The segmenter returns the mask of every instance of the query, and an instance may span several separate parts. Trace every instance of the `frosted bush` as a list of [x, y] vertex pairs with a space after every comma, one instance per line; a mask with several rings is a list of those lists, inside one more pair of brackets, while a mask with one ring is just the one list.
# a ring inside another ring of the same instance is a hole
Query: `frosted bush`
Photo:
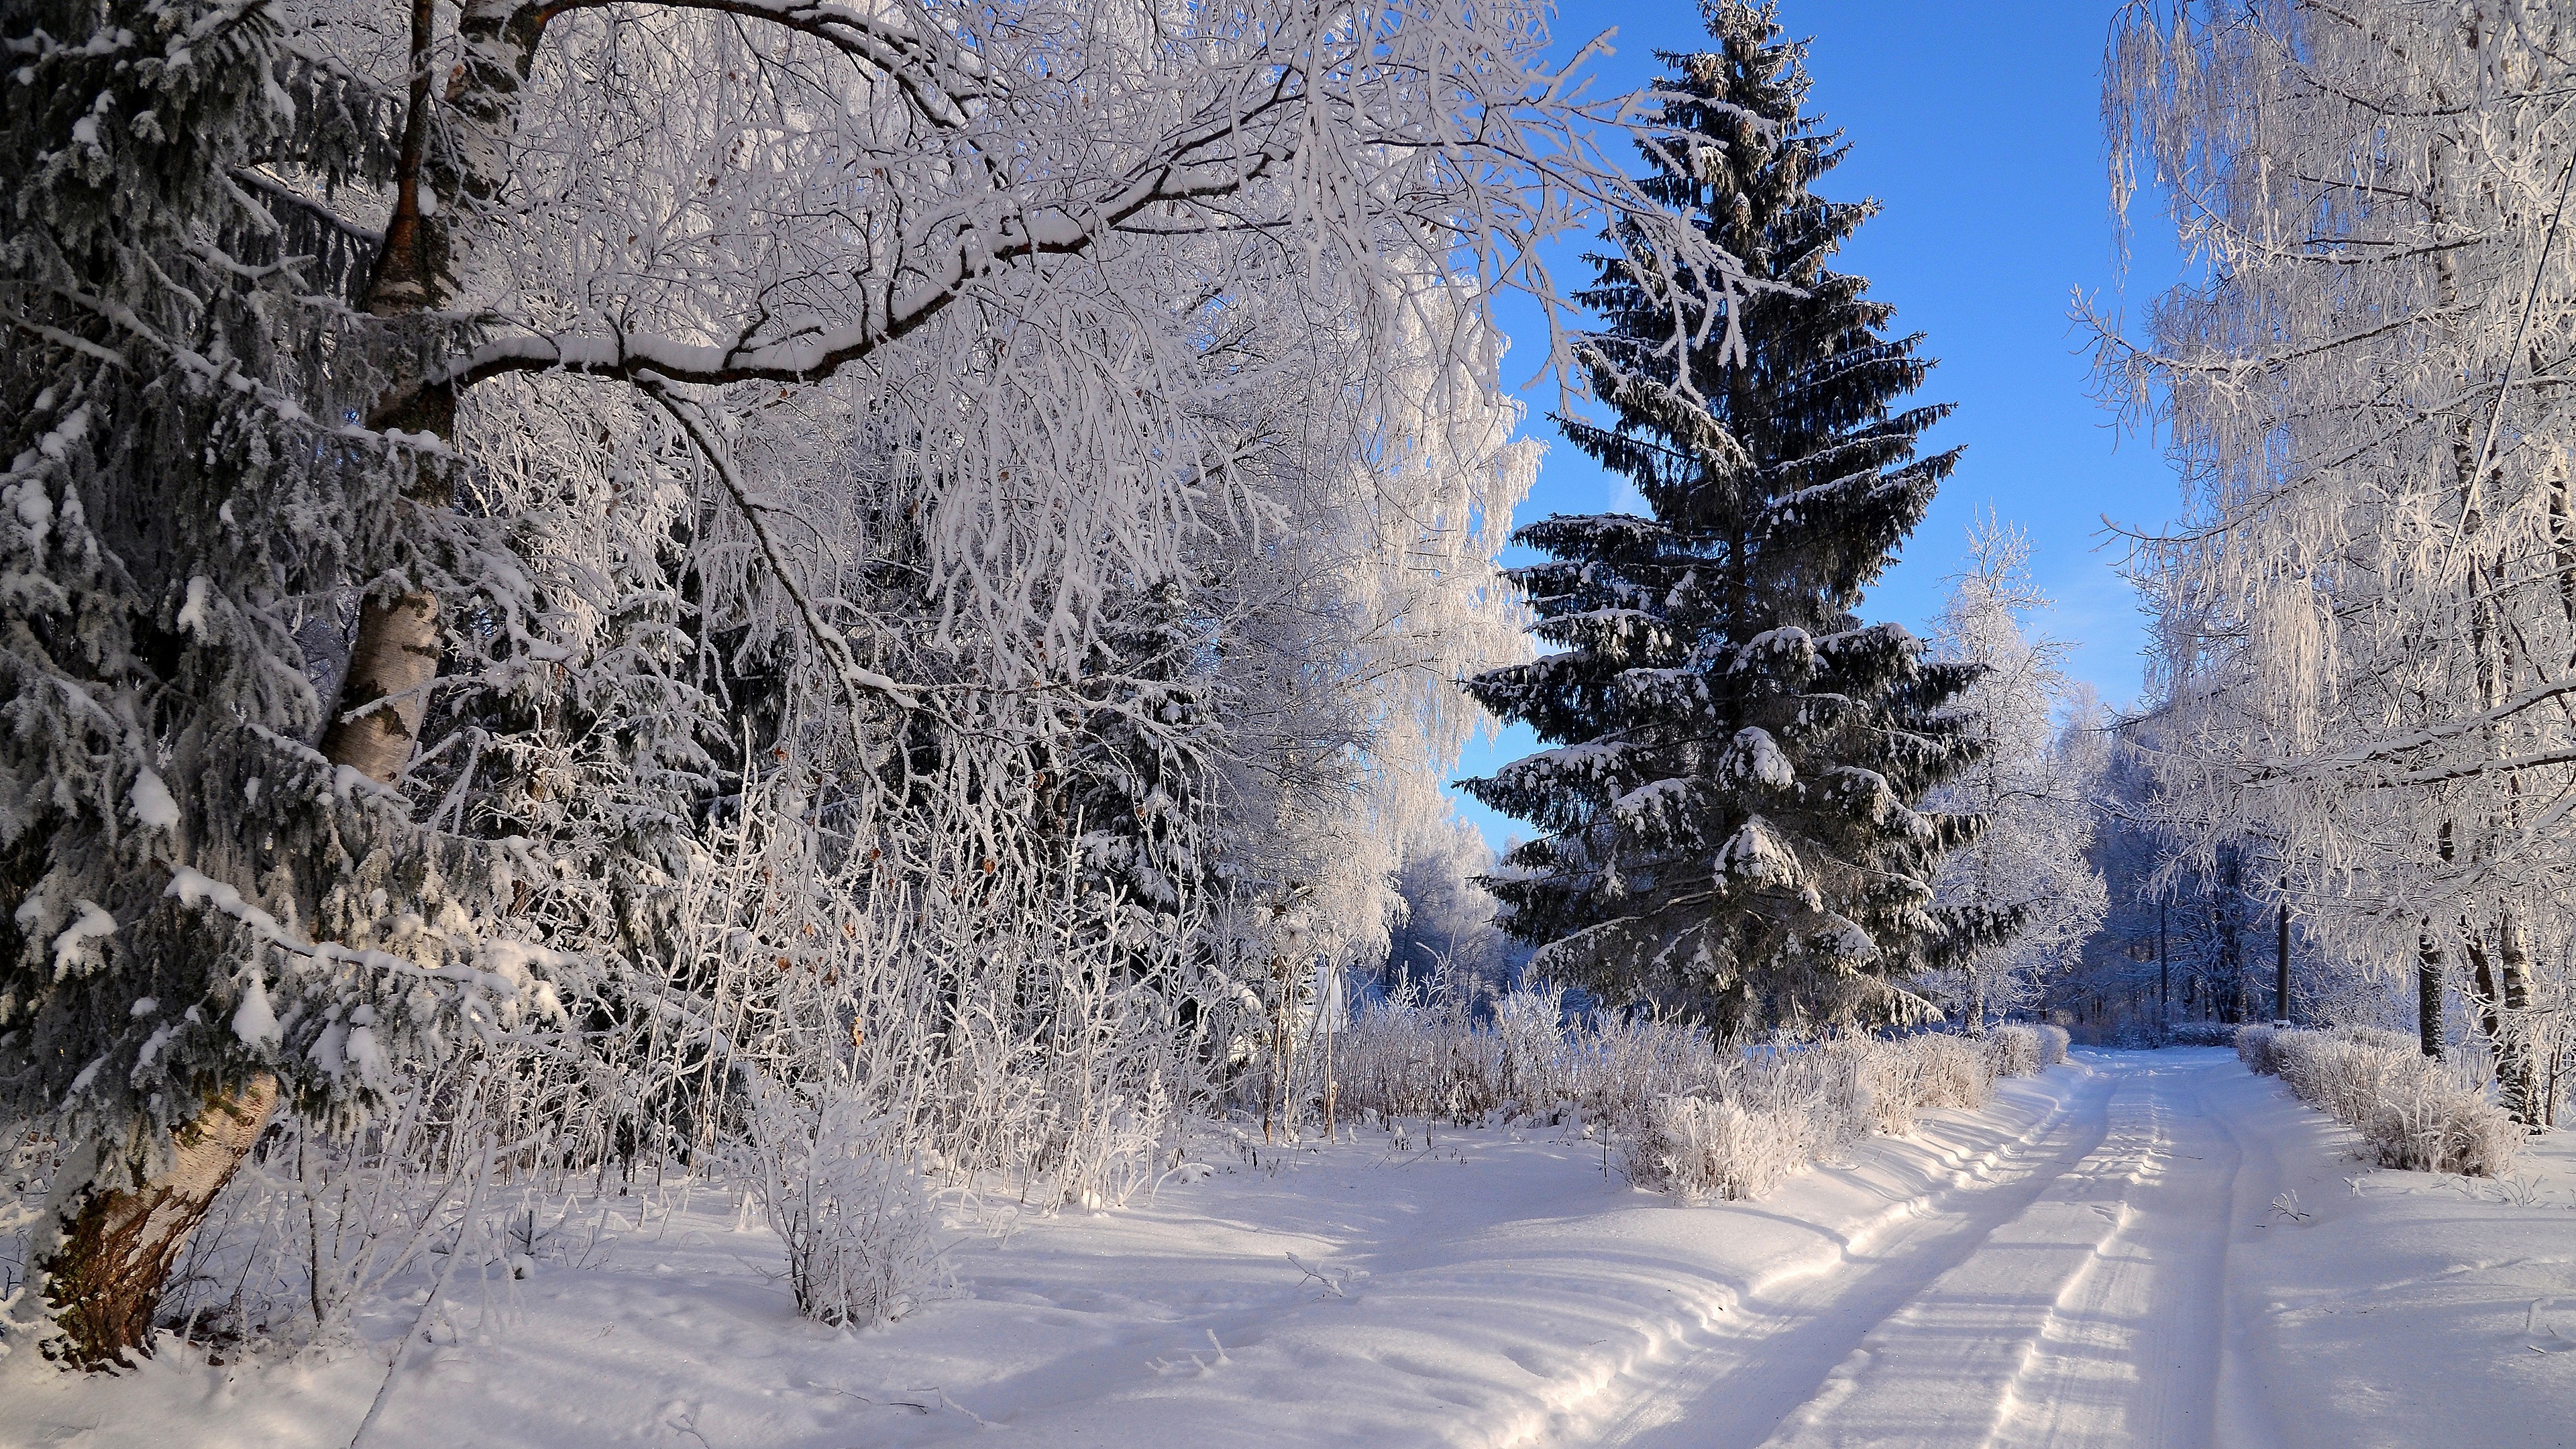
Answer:
[[1999, 1075], [1975, 1040], [1955, 1035], [1937, 1033], [1918, 1035], [1888, 1045], [1889, 1050], [1899, 1053], [1909, 1064], [1914, 1102], [1918, 1108], [1981, 1108], [1990, 1100], [1995, 1079]]
[[2382, 1050], [2411, 1055], [2421, 1055], [2420, 1037], [2414, 1033], [2367, 1026], [2337, 1027], [2334, 1036]]
[[2439, 1062], [2422, 1056], [2414, 1040], [2399, 1033], [2367, 1029], [2316, 1031], [2250, 1027], [2239, 1033], [2239, 1048], [2251, 1068], [2258, 1058], [2301, 1100], [2359, 1131], [2380, 1167], [2500, 1177], [2510, 1172], [2522, 1134], [2505, 1112]]
[[[1850, 1035], [1812, 1042], [1720, 1043], [1699, 1027], [1645, 1013], [1569, 1012], [1565, 991], [1542, 983], [1504, 994], [1482, 1013], [1468, 991], [1437, 978], [1358, 1005], [1331, 1043], [1329, 1084], [1345, 1113], [1389, 1123], [1408, 1116], [1470, 1124], [1501, 1113], [1511, 1120], [1561, 1121], [1568, 1113], [1611, 1133], [1632, 1182], [1694, 1198], [1756, 1197], [1846, 1143], [1913, 1133], [1922, 1109], [1977, 1109], [1989, 1102], [1997, 1075], [2038, 1071], [2053, 1047], [2048, 1030], [2011, 1027], [2004, 1047], [1944, 1032], [1889, 1039]], [[1301, 1091], [1299, 1113], [1313, 1113], [1327, 1085], [1322, 1073]], [[2063, 1059], [2064, 1033], [2055, 1033], [2054, 1050]]]
[[1825, 1116], [1815, 1104], [1791, 1102], [1756, 1108], [1733, 1100], [1675, 1097], [1658, 1102], [1623, 1147], [1631, 1181], [1696, 1200], [1741, 1200], [1765, 1196], [1788, 1178], [1804, 1170], [1817, 1157]]
[[2238, 1028], [2235, 1037], [2235, 1047], [2240, 1059], [2249, 1070], [2258, 1075], [2275, 1075], [2278, 1071], [2274, 1050], [2275, 1029], [2259, 1024], [2248, 1024]]
[[2051, 1024], [2040, 1024], [2035, 1029], [2040, 1039], [2040, 1068], [2066, 1064], [2071, 1039], [2067, 1029]]
[[828, 1324], [864, 1326], [896, 1319], [951, 1287], [937, 1234], [937, 1216], [926, 1184], [907, 1158], [895, 1120], [870, 1111], [850, 1093], [826, 1090], [816, 1100], [764, 1085], [751, 1102], [746, 1165], [768, 1221], [783, 1243], [794, 1301], [802, 1314]]
[[[1997, 1073], [1990, 1047], [1965, 1037], [1936, 1033], [1889, 1040], [1854, 1035], [1804, 1047], [1787, 1046], [1746, 1053], [1724, 1064], [1716, 1084], [1660, 1097], [1618, 1119], [1624, 1164], [1635, 1184], [1696, 1199], [1737, 1200], [1761, 1196], [1814, 1162], [1873, 1135], [1912, 1134], [1922, 1109], [1976, 1109], [1989, 1103]], [[2043, 1040], [2034, 1033], [2020, 1044], [2012, 1061], [2035, 1071]]]
[[1500, 1073], [1499, 1092], [1528, 1107], [1542, 1108], [1575, 1094], [1564, 1020], [1564, 990], [1549, 983], [1507, 993], [1496, 1005], [1492, 1024]]
[[2384, 1167], [2502, 1178], [2509, 1176], [2522, 1140], [2521, 1128], [2480, 1090], [2466, 1086], [2430, 1060], [2417, 1055], [2407, 1069], [2392, 1070], [2383, 1086], [2384, 1097], [2359, 1127], [2377, 1162]]
[[[1715, 1085], [1729, 1060], [1703, 1028], [1653, 1015], [1608, 1012], [1568, 1013], [1563, 988], [1539, 982], [1500, 996], [1481, 1019], [1469, 985], [1443, 976], [1360, 1004], [1335, 1035], [1329, 1060], [1332, 1087], [1344, 1112], [1476, 1122], [1498, 1113], [1554, 1119], [1570, 1112], [1595, 1122], [1631, 1121], [1661, 1098]], [[1319, 1075], [1301, 1086], [1301, 1112], [1315, 1111], [1326, 1083]]]
[[1916, 1062], [1911, 1054], [1867, 1038], [1852, 1037], [1830, 1042], [1807, 1053], [1810, 1062], [1820, 1068], [1825, 1081], [1825, 1100], [1833, 1110], [1838, 1136], [1907, 1135], [1914, 1130], [1919, 1099]]
[[2392, 1067], [2404, 1065], [2405, 1057], [2384, 1048], [2321, 1032], [2269, 1032], [2271, 1064], [2294, 1095], [2343, 1122], [2357, 1125], [2370, 1121], [2387, 1094]]
[[2006, 1025], [1993, 1030], [1985, 1039], [1987, 1057], [1997, 1076], [2018, 1076], [2035, 1074], [2042, 1067], [2042, 1043], [2038, 1029], [2025, 1025]]

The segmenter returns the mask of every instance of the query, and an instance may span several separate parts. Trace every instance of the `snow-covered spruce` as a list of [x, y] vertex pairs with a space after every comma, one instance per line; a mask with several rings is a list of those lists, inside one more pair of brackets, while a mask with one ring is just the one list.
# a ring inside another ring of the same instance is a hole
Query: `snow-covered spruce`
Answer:
[[[1812, 189], [1844, 152], [1804, 107], [1808, 86], [1800, 45], [1787, 39], [1770, 9], [1728, 1], [1708, 8], [1714, 49], [1682, 57], [1660, 88], [1675, 141], [1648, 149], [1648, 190], [1749, 266], [1763, 289], [1724, 299], [1723, 314], [1665, 296], [1617, 229], [1588, 300], [1605, 318], [1583, 353], [1613, 424], [1565, 423], [1571, 441], [1635, 486], [1653, 515], [1553, 516], [1519, 534], [1550, 560], [1515, 571], [1552, 653], [1471, 680], [1475, 697], [1553, 747], [1465, 785], [1480, 801], [1539, 827], [1490, 877], [1510, 932], [1540, 947], [1535, 966], [1618, 1000], [1642, 995], [1732, 1025], [1925, 1015], [1903, 977], [2002, 936], [2012, 920], [1936, 913], [1931, 879], [1943, 854], [1974, 838], [1979, 820], [1929, 805], [1925, 795], [1975, 757], [1964, 721], [1942, 711], [1976, 675], [1974, 664], [1930, 661], [1907, 631], [1853, 614], [1956, 461], [1956, 451], [1916, 458], [1916, 441], [1948, 408], [1899, 405], [1929, 370], [1916, 338], [1885, 334], [1893, 310], [1829, 263], [1873, 208], [1823, 200]], [[1747, 361], [1698, 338], [1742, 335]]]

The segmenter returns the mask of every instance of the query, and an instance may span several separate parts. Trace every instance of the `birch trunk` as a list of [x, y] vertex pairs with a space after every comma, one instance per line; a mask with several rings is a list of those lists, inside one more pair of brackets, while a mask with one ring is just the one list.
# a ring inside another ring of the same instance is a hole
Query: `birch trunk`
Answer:
[[2530, 1131], [2546, 1126], [2529, 1016], [2531, 970], [2520, 920], [2508, 911], [2499, 922], [2495, 998], [2488, 1012], [2501, 1104], [2513, 1119]]
[[[44, 1262], [45, 1292], [60, 1337], [48, 1350], [78, 1367], [93, 1369], [130, 1365], [132, 1353], [150, 1354], [152, 1328], [170, 1273], [212, 1202], [245, 1160], [279, 1103], [280, 1085], [265, 1072], [238, 1090], [211, 1096], [201, 1113], [175, 1135], [173, 1157], [166, 1171], [130, 1187], [97, 1182], [67, 1203], [58, 1226], [59, 1243]], [[329, 760], [387, 784], [408, 765], [439, 658], [437, 600], [427, 593], [408, 593], [387, 604], [367, 601], [343, 689], [342, 704], [355, 712], [334, 722], [322, 748]]]
[[[130, 1164], [121, 1174], [103, 1163], [95, 1180], [65, 1201], [56, 1226], [57, 1244], [43, 1262], [45, 1294], [57, 1332], [47, 1353], [87, 1370], [130, 1365], [134, 1353], [150, 1354], [153, 1327], [171, 1272], [207, 1211], [253, 1148], [280, 1101], [280, 1082], [264, 1072], [239, 1089], [212, 1094], [198, 1115], [175, 1134], [169, 1166], [147, 1180]], [[364, 600], [340, 696], [319, 749], [330, 761], [388, 785], [409, 765], [440, 660], [439, 602], [431, 592], [412, 590]], [[369, 280], [367, 311], [393, 320], [449, 301], [452, 204], [422, 206], [423, 188], [474, 190], [471, 178], [432, 178], [426, 163], [433, 69], [433, 0], [413, 0], [409, 49], [412, 73], [393, 213]], [[452, 391], [400, 386], [371, 423], [452, 438], [454, 414]], [[461, 67], [450, 88], [452, 101], [490, 78]]]
[[91, 1186], [67, 1204], [58, 1224], [59, 1242], [44, 1261], [45, 1294], [59, 1337], [44, 1346], [48, 1355], [85, 1369], [130, 1366], [132, 1351], [148, 1352], [153, 1324], [169, 1275], [197, 1225], [249, 1152], [278, 1103], [279, 1082], [264, 1073], [239, 1090], [215, 1096], [192, 1122], [175, 1134], [168, 1169], [136, 1187]]

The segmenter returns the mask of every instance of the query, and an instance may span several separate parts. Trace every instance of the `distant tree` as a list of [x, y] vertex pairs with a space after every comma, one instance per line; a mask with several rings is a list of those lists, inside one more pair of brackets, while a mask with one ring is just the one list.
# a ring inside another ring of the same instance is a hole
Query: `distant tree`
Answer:
[[2096, 820], [2095, 794], [2108, 754], [2101, 707], [2061, 667], [2066, 645], [2028, 634], [2026, 619], [2049, 605], [2030, 577], [2028, 541], [2019, 529], [1988, 519], [1970, 531], [1970, 558], [1940, 618], [1933, 649], [1938, 658], [1977, 667], [1977, 679], [1946, 708], [1978, 746], [1979, 759], [1930, 796], [1940, 808], [1983, 816], [1988, 826], [1975, 842], [1947, 857], [1935, 883], [1942, 908], [1955, 918], [1980, 924], [1982, 944], [1962, 954], [1955, 972], [1951, 1003], [1973, 1032], [1982, 1032], [1991, 1012], [2030, 1004], [2044, 976], [2075, 962], [2103, 919], [2108, 899], [2103, 880], [2087, 859]]
[[[1731, 316], [1667, 305], [1624, 260], [1601, 259], [1598, 285], [1582, 297], [1608, 324], [1588, 344], [1593, 385], [1616, 421], [1564, 424], [1571, 441], [1637, 487], [1654, 515], [1552, 516], [1519, 534], [1551, 560], [1517, 571], [1553, 654], [1475, 677], [1469, 690], [1500, 716], [1529, 724], [1551, 748], [1465, 786], [1483, 802], [1541, 827], [1489, 878], [1512, 934], [1542, 947], [1532, 966], [1614, 998], [1647, 995], [1733, 1025], [1903, 1014], [1923, 1005], [1899, 984], [1911, 971], [1967, 950], [1979, 933], [1933, 913], [1932, 877], [1944, 853], [1976, 838], [1976, 818], [1923, 809], [1924, 795], [1975, 758], [1964, 719], [1946, 709], [1978, 673], [1975, 664], [1932, 662], [1901, 627], [1864, 624], [1851, 612], [1926, 509], [1957, 451], [1917, 458], [1917, 439], [1948, 407], [1897, 407], [1929, 370], [1917, 337], [1888, 338], [1890, 308], [1828, 263], [1875, 205], [1824, 201], [1809, 189], [1846, 151], [1801, 110], [1809, 85], [1800, 44], [1784, 40], [1770, 8], [1727, 2], [1707, 10], [1714, 50], [1668, 56], [1666, 121], [1689, 140], [1650, 147], [1643, 188], [1744, 261], [1758, 288], [1722, 304]], [[1741, 336], [1740, 352], [1706, 339]]]
[[1500, 985], [1526, 955], [1496, 924], [1498, 902], [1480, 881], [1494, 867], [1495, 854], [1475, 826], [1453, 819], [1429, 823], [1406, 840], [1395, 888], [1404, 905], [1402, 919], [1395, 925], [1385, 973], [1388, 985], [1424, 980], [1444, 970], [1486, 985]]

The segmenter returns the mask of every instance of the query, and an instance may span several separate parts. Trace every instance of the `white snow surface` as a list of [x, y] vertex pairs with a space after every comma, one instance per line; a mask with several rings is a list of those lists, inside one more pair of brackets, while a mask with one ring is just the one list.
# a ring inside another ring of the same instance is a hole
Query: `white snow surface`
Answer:
[[[2576, 1444], [2576, 1145], [2565, 1132], [2535, 1142], [2521, 1184], [2500, 1185], [2367, 1168], [2351, 1134], [2215, 1050], [2087, 1054], [2036, 1079], [2007, 1080], [1989, 1110], [1926, 1113], [1920, 1137], [1878, 1141], [1756, 1203], [1681, 1206], [1606, 1177], [1599, 1148], [1550, 1130], [1439, 1131], [1400, 1155], [1382, 1133], [1234, 1161], [1117, 1212], [1027, 1218], [1007, 1237], [961, 1221], [954, 1255], [964, 1296], [855, 1336], [796, 1318], [766, 1230], [740, 1229], [733, 1196], [701, 1186], [617, 1203], [632, 1228], [586, 1268], [541, 1262], [526, 1281], [456, 1282], [450, 1319], [407, 1359], [369, 1445], [678, 1445], [736, 1449], [976, 1442], [1113, 1446], [1420, 1445], [1850, 1446], [2123, 1445], [2516, 1446]], [[12, 1354], [0, 1376], [0, 1442], [33, 1446], [345, 1446], [427, 1287], [361, 1321], [368, 1344], [282, 1362], [211, 1365], [197, 1349], [169, 1349], [137, 1373], [80, 1379]]]

